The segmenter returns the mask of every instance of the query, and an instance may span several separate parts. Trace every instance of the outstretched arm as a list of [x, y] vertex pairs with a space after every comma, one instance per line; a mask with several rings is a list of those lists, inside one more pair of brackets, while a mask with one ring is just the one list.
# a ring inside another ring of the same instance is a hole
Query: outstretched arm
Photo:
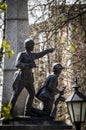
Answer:
[[35, 59], [36, 59], [40, 58], [49, 53], [51, 53], [56, 49], [54, 48], [49, 48], [51, 49], [47, 49], [43, 51], [36, 53], [35, 52], [35, 57], [34, 55]]

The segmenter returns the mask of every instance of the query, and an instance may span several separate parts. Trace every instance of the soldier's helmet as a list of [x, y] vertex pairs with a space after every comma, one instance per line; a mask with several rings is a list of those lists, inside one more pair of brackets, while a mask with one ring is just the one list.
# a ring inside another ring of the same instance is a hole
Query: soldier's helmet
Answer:
[[29, 38], [25, 40], [24, 43], [24, 47], [28, 47], [34, 45], [34, 41], [30, 38]]
[[65, 68], [60, 64], [55, 64], [53, 67], [53, 71], [60, 71]]

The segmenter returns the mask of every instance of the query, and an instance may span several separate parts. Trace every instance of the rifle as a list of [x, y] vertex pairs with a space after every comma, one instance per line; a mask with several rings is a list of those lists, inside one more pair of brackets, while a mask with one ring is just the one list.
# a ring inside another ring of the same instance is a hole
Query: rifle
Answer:
[[65, 100], [65, 98], [61, 95], [64, 95], [64, 91], [66, 87], [67, 86], [64, 86], [62, 91], [60, 93], [58, 97], [55, 101], [55, 106], [51, 114], [51, 118], [54, 119], [55, 119], [57, 110], [57, 106], [61, 100], [63, 103]]

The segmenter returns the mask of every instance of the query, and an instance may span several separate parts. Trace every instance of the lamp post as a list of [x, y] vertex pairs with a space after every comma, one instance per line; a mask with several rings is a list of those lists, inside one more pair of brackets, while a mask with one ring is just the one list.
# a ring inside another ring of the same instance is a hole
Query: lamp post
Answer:
[[71, 94], [66, 100], [67, 105], [70, 116], [72, 123], [74, 123], [76, 128], [76, 130], [81, 130], [81, 123], [84, 122], [85, 122], [86, 112], [86, 97], [80, 92], [79, 92], [78, 88], [80, 87], [78, 83], [77, 82], [77, 78], [76, 81], [74, 85], [73, 86], [74, 90]]

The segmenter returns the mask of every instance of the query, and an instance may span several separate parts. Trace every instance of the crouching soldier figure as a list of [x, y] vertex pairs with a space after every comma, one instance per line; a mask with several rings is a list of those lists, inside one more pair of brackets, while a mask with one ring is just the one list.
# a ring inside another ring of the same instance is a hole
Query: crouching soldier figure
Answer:
[[[64, 86], [60, 92], [60, 89], [59, 91], [57, 87], [58, 85], [58, 78], [60, 74], [64, 68], [61, 64], [57, 64], [53, 66], [53, 74], [49, 75], [46, 79], [42, 87], [38, 92], [36, 95], [36, 97], [42, 101], [44, 106], [43, 108], [44, 114], [46, 111], [46, 115], [50, 117], [50, 115], [53, 119], [55, 117], [56, 111], [55, 111], [56, 110], [57, 106], [56, 106], [55, 105], [55, 108], [54, 112], [53, 110], [53, 114], [51, 114], [52, 108], [55, 100], [55, 96], [58, 92], [60, 95], [61, 99], [62, 99], [61, 95], [62, 95], [64, 91]], [[56, 100], [56, 104], [57, 105], [57, 101]]]

